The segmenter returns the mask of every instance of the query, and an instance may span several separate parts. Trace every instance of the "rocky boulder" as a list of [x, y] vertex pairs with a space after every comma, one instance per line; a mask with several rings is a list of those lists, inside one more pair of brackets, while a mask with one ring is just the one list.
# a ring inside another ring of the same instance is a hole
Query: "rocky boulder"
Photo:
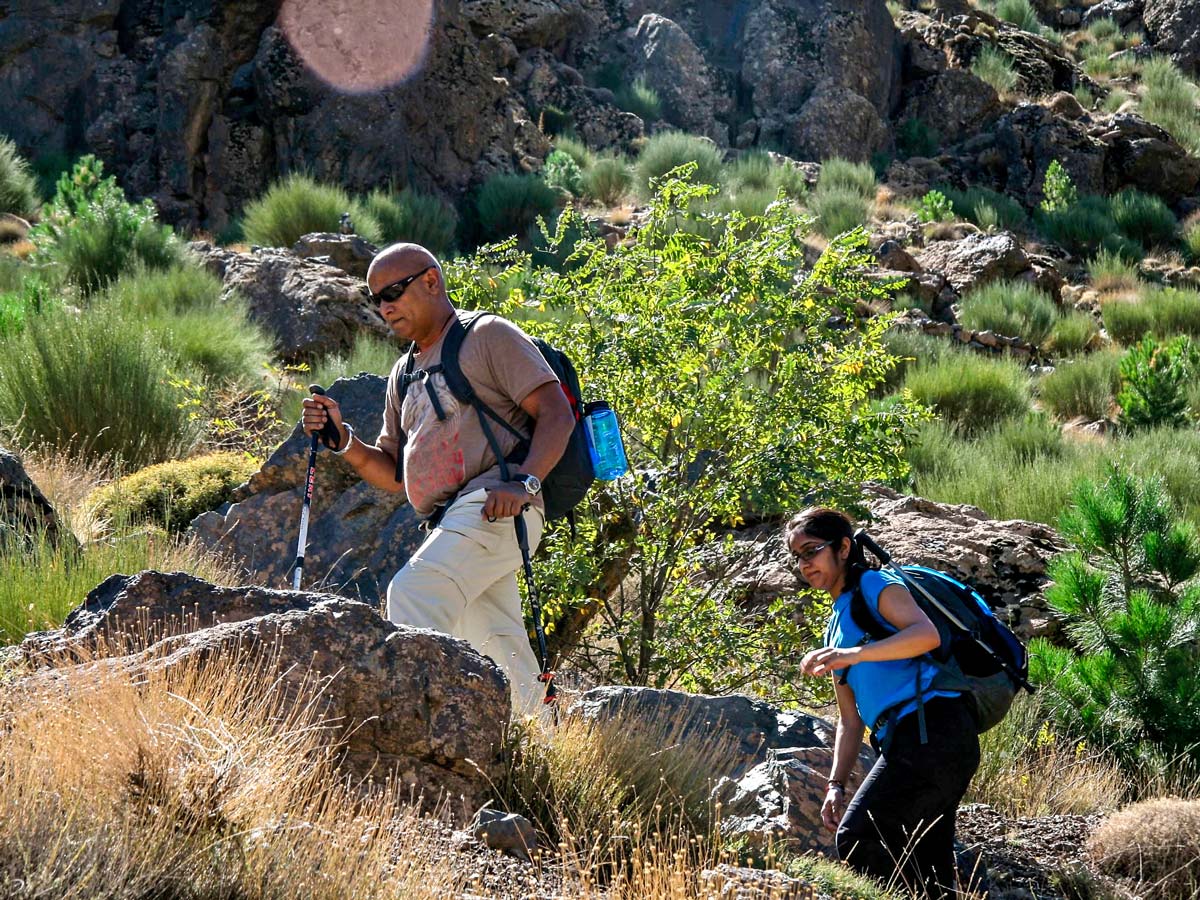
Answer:
[[1145, 0], [1142, 18], [1148, 35], [1156, 50], [1170, 55], [1185, 73], [1192, 77], [1200, 76], [1200, 7], [1192, 0]]
[[365, 283], [339, 268], [303, 259], [288, 251], [268, 248], [246, 253], [227, 250], [202, 242], [190, 244], [191, 251], [203, 267], [223, 281], [226, 293], [238, 293], [248, 302], [251, 318], [274, 337], [276, 355], [288, 363], [312, 361], [329, 353], [349, 351], [360, 334], [371, 334], [386, 339], [391, 333], [370, 300]]
[[64, 545], [78, 550], [78, 542], [69, 527], [60, 520], [51, 504], [28, 475], [19, 456], [0, 447], [0, 544], [12, 541], [27, 544], [44, 538], [53, 546]]
[[994, 88], [966, 69], [949, 69], [913, 83], [905, 90], [905, 104], [900, 119], [917, 119], [936, 132], [941, 139], [951, 139], [976, 133], [997, 118], [1003, 111], [998, 95]]
[[917, 261], [923, 271], [932, 271], [943, 275], [951, 286], [961, 295], [988, 282], [1014, 278], [1030, 268], [1030, 262], [1019, 241], [1010, 232], [1000, 232], [993, 234], [974, 234], [957, 241], [934, 241], [917, 255]]
[[314, 233], [302, 236], [292, 247], [292, 252], [298, 257], [340, 269], [355, 278], [365, 280], [371, 262], [379, 248], [355, 234]]
[[1082, 17], [1082, 23], [1085, 27], [1089, 26], [1099, 19], [1109, 18], [1116, 22], [1118, 26], [1124, 29], [1138, 22], [1143, 14], [1144, 0], [1101, 0], [1101, 2], [1086, 8]]
[[563, 41], [586, 22], [582, 9], [586, 4], [564, 0], [464, 0], [461, 4], [462, 14], [479, 37], [483, 38], [494, 33], [510, 38], [519, 49], [534, 47], [553, 47]]
[[[724, 762], [712, 795], [722, 803], [722, 832], [746, 840], [756, 849], [774, 841], [786, 841], [791, 849], [833, 852], [832, 837], [821, 824], [820, 809], [832, 760], [833, 726], [824, 720], [800, 713], [784, 713], [761, 701], [739, 695], [716, 697], [635, 687], [602, 687], [585, 692], [566, 712], [590, 721], [618, 721], [624, 727], [670, 728], [671, 740], [692, 746], [699, 755]], [[874, 753], [864, 745], [849, 788], [853, 790], [873, 763]]]
[[[386, 586], [423, 539], [418, 520], [401, 493], [389, 493], [366, 484], [342, 458], [322, 449], [319, 454], [311, 509], [305, 567], [306, 581], [378, 606], [386, 594]], [[256, 581], [288, 586], [295, 558], [300, 514], [307, 471], [309, 440], [297, 425], [288, 440], [274, 452], [248, 482], [235, 490], [233, 502], [214, 512], [203, 514], [193, 522], [192, 533], [202, 544], [233, 557]], [[356, 434], [367, 443], [374, 443], [381, 429], [386, 379], [364, 373], [352, 379], [340, 379], [327, 388], [329, 396], [338, 401], [346, 420], [355, 426]]]
[[398, 778], [431, 800], [448, 795], [454, 808], [472, 811], [488, 796], [491, 782], [500, 774], [502, 733], [510, 714], [509, 688], [502, 670], [461, 641], [436, 632], [392, 625], [366, 604], [334, 595], [272, 590], [255, 587], [220, 587], [186, 574], [147, 571], [133, 576], [114, 575], [98, 586], [56, 631], [31, 634], [14, 652], [29, 666], [117, 652], [102, 663], [130, 669], [180, 667], [214, 658], [258, 654], [286, 690], [298, 691], [318, 679], [323, 685], [321, 715], [337, 729], [342, 767], [355, 778]]
[[1099, 133], [1099, 139], [1109, 146], [1109, 166], [1115, 183], [1121, 186], [1133, 186], [1143, 191], [1157, 195], [1171, 205], [1193, 194], [1200, 183], [1200, 160], [1183, 148], [1166, 130], [1135, 115], [1118, 113], [1103, 121], [1093, 133]]

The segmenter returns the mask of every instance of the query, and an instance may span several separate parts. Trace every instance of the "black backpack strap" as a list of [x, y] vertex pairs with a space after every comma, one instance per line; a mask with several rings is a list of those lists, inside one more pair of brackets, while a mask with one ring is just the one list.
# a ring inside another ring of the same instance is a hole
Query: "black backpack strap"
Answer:
[[[409, 346], [396, 387], [401, 407], [409, 386], [420, 376], [414, 376], [413, 371], [415, 363], [414, 357], [415, 343]], [[397, 450], [396, 467], [394, 476], [395, 482], [402, 485], [404, 478], [404, 452], [407, 441], [407, 435], [401, 429], [399, 437], [399, 444]]]

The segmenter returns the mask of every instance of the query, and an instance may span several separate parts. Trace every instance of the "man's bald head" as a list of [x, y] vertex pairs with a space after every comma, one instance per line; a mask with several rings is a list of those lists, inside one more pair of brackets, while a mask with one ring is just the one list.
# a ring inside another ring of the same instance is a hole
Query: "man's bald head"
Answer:
[[368, 286], [372, 292], [377, 293], [388, 286], [430, 267], [436, 272], [438, 288], [444, 293], [445, 288], [440, 265], [432, 253], [420, 245], [411, 243], [396, 243], [385, 248], [378, 253], [371, 262], [367, 275]]

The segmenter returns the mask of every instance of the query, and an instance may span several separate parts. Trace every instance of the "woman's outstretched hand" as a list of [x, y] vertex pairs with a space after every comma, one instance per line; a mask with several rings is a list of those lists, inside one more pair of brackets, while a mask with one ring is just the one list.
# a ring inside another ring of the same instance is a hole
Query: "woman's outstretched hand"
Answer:
[[805, 674], [811, 676], [822, 676], [851, 665], [857, 661], [860, 648], [856, 647], [843, 649], [832, 647], [824, 647], [810, 652], [805, 655], [801, 663], [801, 671]]

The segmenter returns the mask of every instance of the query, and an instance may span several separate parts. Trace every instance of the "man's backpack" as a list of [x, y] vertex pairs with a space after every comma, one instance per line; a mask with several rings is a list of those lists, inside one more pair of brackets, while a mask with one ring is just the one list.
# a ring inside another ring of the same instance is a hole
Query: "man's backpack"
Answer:
[[[463, 340], [474, 325], [486, 314], [475, 312], [456, 315], [444, 337], [440, 363], [414, 376], [414, 354], [411, 346], [404, 363], [400, 385], [401, 397], [411, 383], [428, 375], [441, 372], [450, 391], [460, 403], [473, 407], [478, 415], [482, 431], [499, 463], [503, 480], [510, 480], [509, 465], [520, 465], [528, 453], [531, 436], [524, 435], [480, 399], [461, 369], [459, 357]], [[595, 478], [583, 423], [581, 392], [577, 373], [569, 357], [542, 339], [533, 339], [535, 344], [558, 379], [575, 419], [575, 425], [566, 448], [558, 463], [541, 483], [547, 521], [568, 517], [586, 494]], [[517, 447], [506, 457], [502, 454], [491, 423], [495, 423], [518, 439]], [[396, 481], [403, 481], [403, 442], [397, 454]], [[426, 383], [438, 418], [444, 417], [432, 386]]]
[[[1001, 722], [1021, 687], [1032, 694], [1034, 689], [1028, 680], [1028, 654], [1022, 643], [1010, 629], [996, 618], [990, 607], [976, 591], [944, 573], [921, 566], [896, 566], [889, 555], [860, 528], [854, 539], [879, 558], [892, 572], [903, 580], [917, 603], [939, 631], [942, 643], [925, 657], [939, 670], [928, 690], [960, 690], [972, 702], [979, 733], [986, 731]], [[895, 628], [883, 622], [871, 609], [857, 586], [851, 596], [850, 613], [855, 624], [873, 640], [883, 639], [897, 632]]]

